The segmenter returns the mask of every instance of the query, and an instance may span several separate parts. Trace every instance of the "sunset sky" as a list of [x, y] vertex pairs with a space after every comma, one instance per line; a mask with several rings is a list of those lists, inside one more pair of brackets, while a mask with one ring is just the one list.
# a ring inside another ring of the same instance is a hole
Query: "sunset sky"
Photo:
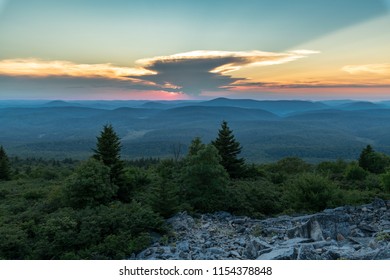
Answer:
[[208, 99], [221, 96], [233, 98], [278, 99], [305, 99], [310, 100], [335, 99], [390, 100], [390, 0], [166, 0], [28, 0], [0, 0], [0, 99], [61, 99], [66, 100], [111, 99]]

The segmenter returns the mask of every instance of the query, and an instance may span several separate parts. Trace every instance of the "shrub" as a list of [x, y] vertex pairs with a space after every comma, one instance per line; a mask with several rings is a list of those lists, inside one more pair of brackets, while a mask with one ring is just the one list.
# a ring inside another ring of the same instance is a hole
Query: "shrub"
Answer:
[[356, 164], [350, 164], [347, 168], [345, 172], [345, 176], [347, 180], [356, 181], [361, 181], [365, 179], [367, 177], [368, 173], [361, 167]]
[[261, 179], [254, 181], [236, 181], [231, 184], [228, 189], [228, 193], [226, 205], [229, 205], [229, 211], [230, 211], [237, 215], [244, 215], [258, 218], [278, 213], [281, 211], [281, 193], [277, 186], [267, 181]]
[[305, 173], [289, 181], [286, 185], [287, 197], [288, 201], [294, 210], [299, 211], [312, 212], [321, 211], [326, 208], [333, 207], [342, 202], [338, 197], [339, 191], [336, 185], [326, 177], [313, 173]]
[[216, 148], [212, 145], [206, 145], [205, 147], [200, 149], [195, 155], [189, 155], [186, 160], [186, 165], [184, 168], [182, 175], [183, 188], [185, 193], [185, 198], [194, 209], [203, 212], [210, 212], [224, 209], [225, 205], [223, 204], [226, 194], [226, 186], [228, 182], [229, 175], [220, 163], [220, 157]]
[[166, 218], [170, 217], [177, 212], [180, 208], [180, 191], [179, 184], [177, 179], [177, 175], [179, 172], [179, 168], [177, 164], [172, 160], [164, 160], [160, 162], [155, 171], [154, 178], [149, 187], [149, 191], [147, 195], [147, 200], [150, 204], [154, 211]]
[[385, 172], [387, 173], [382, 174], [381, 179], [384, 189], [386, 192], [390, 193], [390, 171]]
[[326, 161], [322, 162], [317, 165], [316, 171], [323, 175], [328, 177], [333, 180], [340, 180], [344, 177], [345, 171], [348, 167], [348, 163], [342, 160], [339, 160], [335, 161]]
[[68, 180], [65, 191], [70, 205], [75, 208], [83, 208], [83, 207], [109, 203], [117, 192], [117, 186], [113, 185], [110, 180], [110, 169], [101, 162], [93, 159], [90, 159], [82, 164]]

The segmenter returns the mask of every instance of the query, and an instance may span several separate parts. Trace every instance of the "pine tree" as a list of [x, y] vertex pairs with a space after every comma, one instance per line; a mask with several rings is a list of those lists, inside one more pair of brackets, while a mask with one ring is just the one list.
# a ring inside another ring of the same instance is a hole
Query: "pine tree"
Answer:
[[236, 157], [240, 154], [242, 148], [239, 142], [236, 141], [232, 130], [230, 130], [226, 121], [223, 121], [217, 137], [215, 141], [212, 141], [212, 143], [217, 149], [221, 158], [221, 164], [227, 171], [231, 178], [237, 178], [243, 175], [244, 169], [244, 159]]
[[9, 159], [3, 147], [4, 146], [0, 146], [0, 181], [2, 180], [7, 181], [5, 180], [10, 180], [11, 176], [10, 166], [9, 163]]
[[178, 183], [179, 165], [173, 160], [168, 159], [166, 160], [162, 160], [156, 167], [155, 179], [150, 183], [150, 195], [148, 199], [150, 204], [155, 212], [166, 218], [170, 217], [174, 214], [178, 212], [179, 209], [180, 197], [179, 198], [180, 188]]
[[122, 179], [123, 169], [123, 163], [120, 157], [121, 145], [120, 140], [118, 136], [113, 129], [112, 125], [105, 125], [102, 130], [100, 136], [97, 137], [97, 145], [95, 150], [94, 148], [95, 153], [93, 157], [98, 160], [103, 162], [104, 165], [110, 168], [110, 181], [115, 184], [120, 185]]
[[389, 157], [384, 154], [376, 152], [373, 149], [370, 145], [367, 145], [365, 149], [363, 149], [360, 155], [359, 160], [359, 166], [365, 170], [366, 170], [372, 173], [379, 174], [384, 173], [387, 167], [389, 166], [390, 162]]
[[182, 182], [185, 187], [183, 190], [184, 196], [187, 202], [196, 210], [203, 212], [211, 212], [219, 210], [224, 210], [226, 198], [226, 187], [229, 175], [220, 163], [220, 157], [217, 150], [213, 145], [209, 144], [210, 145], [205, 145], [195, 154], [187, 156], [186, 163], [183, 169], [182, 176]]
[[359, 166], [365, 170], [368, 170], [370, 165], [371, 158], [374, 153], [374, 151], [371, 146], [372, 145], [367, 145], [362, 151], [359, 158]]
[[188, 151], [188, 155], [191, 156], [196, 155], [198, 151], [204, 148], [205, 148], [205, 144], [203, 144], [200, 137], [195, 137], [192, 141], [189, 147]]

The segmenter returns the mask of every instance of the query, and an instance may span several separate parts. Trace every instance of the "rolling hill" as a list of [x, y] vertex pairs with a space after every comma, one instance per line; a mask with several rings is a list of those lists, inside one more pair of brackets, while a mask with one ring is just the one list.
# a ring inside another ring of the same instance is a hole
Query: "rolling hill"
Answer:
[[215, 138], [222, 120], [227, 120], [237, 139], [243, 146], [242, 155], [250, 161], [257, 162], [268, 162], [288, 156], [298, 156], [310, 161], [331, 160], [339, 158], [356, 159], [362, 148], [368, 144], [374, 145], [377, 150], [390, 153], [390, 109], [383, 103], [365, 103], [350, 101], [335, 103], [300, 101], [274, 101], [238, 100], [219, 98], [211, 101], [175, 102], [163, 102], [144, 106], [146, 102], [114, 101], [107, 104], [103, 101], [79, 101], [75, 104], [59, 101], [37, 103], [33, 106], [20, 106], [29, 103], [0, 103], [0, 145], [3, 145], [11, 156], [27, 157], [31, 156], [51, 158], [84, 158], [89, 156], [95, 144], [96, 138], [104, 124], [111, 123], [122, 139], [123, 158], [154, 157], [167, 157], [172, 156], [174, 145], [182, 145], [184, 154], [191, 140], [199, 135], [206, 143]]

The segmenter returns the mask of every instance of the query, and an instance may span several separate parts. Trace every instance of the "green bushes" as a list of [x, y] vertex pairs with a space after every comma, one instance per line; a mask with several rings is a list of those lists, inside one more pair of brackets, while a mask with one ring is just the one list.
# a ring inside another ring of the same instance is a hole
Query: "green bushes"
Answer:
[[226, 205], [228, 205], [228, 210], [234, 214], [239, 215], [245, 215], [258, 218], [279, 213], [282, 211], [281, 189], [277, 186], [270, 182], [265, 180], [258, 180], [254, 181], [235, 181], [230, 184], [227, 191], [227, 198]]
[[285, 185], [287, 199], [291, 206], [296, 211], [312, 212], [321, 211], [327, 208], [339, 205], [342, 200], [339, 195], [340, 193], [336, 184], [335, 184], [327, 178], [321, 175], [313, 173], [305, 173], [287, 182]]
[[[236, 215], [243, 215], [260, 218], [285, 213], [317, 212], [327, 208], [341, 205], [367, 203], [375, 197], [390, 199], [390, 172], [386, 167], [380, 175], [355, 163], [340, 160], [312, 165], [296, 157], [286, 158], [270, 164], [244, 166], [244, 172], [237, 178], [228, 174], [227, 170], [221, 163], [221, 157], [217, 149], [211, 144], [205, 144], [198, 138], [191, 143], [188, 155], [181, 160], [166, 159], [153, 161], [137, 166], [124, 162], [119, 171], [101, 160], [91, 159], [79, 163], [69, 160], [60, 162], [37, 159], [11, 159], [12, 167], [18, 170], [17, 175], [13, 171], [12, 181], [0, 181], [0, 259], [123, 259], [151, 244], [151, 233], [163, 233], [165, 229], [163, 220], [183, 210], [199, 213], [211, 212], [224, 210]], [[117, 153], [114, 159], [119, 159]]]
[[203, 212], [211, 212], [221, 210], [224, 208], [224, 202], [226, 194], [226, 187], [228, 183], [229, 176], [227, 172], [220, 163], [220, 157], [217, 150], [213, 145], [209, 144], [200, 149], [196, 154], [188, 156], [182, 172], [182, 183], [183, 185], [185, 198], [194, 209]]
[[68, 207], [60, 208], [53, 212], [49, 213], [42, 210], [31, 208], [17, 214], [2, 222], [0, 228], [0, 259], [122, 259], [146, 247], [150, 242], [150, 232], [164, 232], [163, 220], [147, 206], [134, 202], [127, 204], [116, 202], [106, 206], [88, 207], [81, 209], [75, 209]]
[[390, 194], [390, 171], [385, 172], [387, 173], [382, 174], [381, 179], [385, 192], [388, 192], [386, 193]]
[[365, 149], [363, 149], [360, 155], [359, 160], [359, 166], [368, 171], [372, 173], [379, 174], [384, 173], [386, 169], [390, 165], [390, 161], [389, 157], [384, 154], [376, 152], [373, 149], [370, 145], [367, 145]]
[[0, 181], [6, 181], [11, 179], [11, 171], [9, 161], [9, 159], [3, 147], [3, 146], [0, 145]]
[[276, 184], [280, 184], [284, 182], [292, 176], [295, 176], [302, 173], [311, 171], [312, 166], [301, 159], [296, 157], [290, 157], [279, 160], [278, 162], [264, 165], [263, 168], [267, 177], [271, 181]]
[[27, 233], [23, 230], [19, 224], [3, 224], [0, 228], [0, 259], [15, 259], [13, 260], [21, 259], [25, 259], [29, 254], [30, 249], [27, 240]]
[[93, 159], [90, 159], [82, 164], [68, 180], [66, 184], [65, 193], [70, 205], [75, 208], [83, 208], [83, 207], [109, 203], [116, 194], [118, 187], [111, 182], [110, 177], [110, 169], [101, 162]]
[[181, 203], [182, 201], [182, 195], [180, 192], [179, 176], [180, 168], [178, 164], [173, 160], [164, 160], [159, 163], [155, 169], [153, 173], [153, 179], [150, 183], [148, 191], [148, 195], [144, 196], [144, 202], [150, 204], [153, 210], [160, 214], [162, 217], [168, 218], [178, 212], [178, 211], [186, 209]]
[[[61, 172], [58, 179], [45, 180], [44, 178], [24, 178], [0, 183], [0, 259], [121, 259], [141, 250], [150, 244], [150, 232], [164, 232], [163, 219], [147, 205], [134, 201], [123, 203], [115, 200], [113, 194], [115, 190], [108, 180], [108, 168], [97, 161], [92, 159], [81, 164], [70, 177], [65, 178]], [[44, 162], [39, 162], [41, 170], [52, 168], [51, 164]], [[143, 175], [133, 177], [137, 183], [143, 182]], [[73, 166], [61, 167], [69, 170], [65, 173], [71, 173]]]
[[368, 176], [368, 172], [358, 165], [356, 164], [350, 164], [347, 168], [345, 172], [345, 176], [347, 180], [352, 181], [360, 181], [364, 180]]

